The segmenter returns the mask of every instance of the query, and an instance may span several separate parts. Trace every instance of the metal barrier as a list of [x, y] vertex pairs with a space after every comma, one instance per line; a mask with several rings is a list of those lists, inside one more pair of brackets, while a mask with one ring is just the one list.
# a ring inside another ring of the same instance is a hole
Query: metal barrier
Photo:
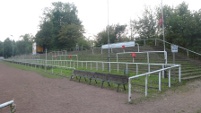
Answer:
[[[74, 69], [79, 68], [83, 68], [91, 70], [99, 70], [111, 72], [112, 70], [118, 72], [122, 72], [130, 70], [130, 71], [135, 72], [136, 75], [140, 73], [139, 69], [142, 68], [147, 71], [141, 72], [142, 73], [153, 71], [151, 69], [151, 65], [152, 67], [157, 66], [157, 70], [159, 67], [159, 69], [167, 67], [173, 66], [173, 64], [155, 63], [143, 63], [125, 62], [112, 62], [94, 61], [87, 61], [69, 60], [53, 60], [35, 59], [5, 59], [8, 61], [19, 63], [23, 63], [28, 66], [29, 65], [35, 65], [35, 68], [38, 64], [38, 66], [49, 67], [67, 68]], [[162, 76], [163, 74], [163, 78], [164, 76], [164, 72], [163, 72]], [[120, 68], [121, 66], [121, 70]], [[108, 66], [110, 67], [107, 67]]]
[[0, 104], [0, 109], [10, 106], [10, 112], [13, 113], [16, 111], [16, 106], [15, 108], [14, 100], [13, 100], [6, 102], [2, 104]]
[[136, 53], [143, 54], [147, 54], [147, 63], [150, 63], [150, 56], [149, 58], [151, 52], [152, 53], [163, 53], [164, 55], [165, 64], [167, 64], [167, 52], [165, 51], [145, 51], [141, 52], [124, 52], [116, 53], [116, 57], [117, 63], [119, 59], [118, 58], [119, 55], [122, 54], [129, 54]]
[[[179, 67], [179, 74], [178, 78], [180, 83], [181, 81], [181, 65], [177, 64], [173, 64], [155, 63], [140, 63], [122, 62], [111, 62], [93, 61], [87, 61], [69, 60], [50, 60], [32, 59], [5, 59], [8, 61], [21, 63], [32, 64], [39, 65], [56, 67], [61, 68], [74, 68], [72, 69], [81, 68], [85, 68], [89, 70], [93, 70], [92, 69], [105, 71], [106, 70], [105, 67], [110, 70], [107, 71], [110, 72], [115, 69], [118, 73], [120, 69], [115, 67], [122, 65], [126, 67], [121, 70], [123, 71], [128, 70], [130, 65], [131, 66], [135, 66], [135, 69], [132, 67], [132, 69], [130, 69], [137, 73], [134, 73], [137, 75], [130, 77], [129, 76], [128, 88], [129, 86], [128, 95], [128, 101], [131, 102], [131, 80], [139, 77], [146, 76], [145, 81], [145, 96], [147, 96], [147, 91], [148, 87], [147, 86], [148, 80], [148, 76], [155, 73], [158, 73], [159, 77], [159, 91], [161, 91], [161, 80], [162, 76], [164, 79], [164, 71], [168, 70], [168, 86], [171, 87], [171, 69]], [[147, 66], [147, 70], [145, 73], [141, 74], [139, 74], [139, 66]], [[161, 67], [159, 69], [154, 71], [152, 69], [151, 71], [151, 66], [157, 66]], [[112, 66], [108, 68], [107, 67], [107, 66]], [[112, 68], [113, 67], [115, 68]]]
[[[201, 59], [201, 53], [196, 52], [189, 49], [185, 48], [181, 46], [178, 46], [179, 50], [180, 48], [181, 50], [186, 52], [186, 56], [189, 57], [190, 57], [190, 53], [195, 55], [196, 56], [200, 59]], [[165, 43], [170, 45], [174, 44], [166, 41], [161, 40], [163, 39], [156, 38], [152, 38], [150, 39], [145, 39], [137, 40], [136, 42], [144, 40], [144, 41], [149, 40], [154, 40], [155, 46], [157, 45], [157, 40], [161, 42], [165, 42]]]
[[171, 69], [176, 68], [178, 67], [179, 69], [179, 74], [178, 78], [180, 83], [181, 81], [181, 66], [179, 65], [173, 65], [173, 66], [161, 69], [154, 71], [141, 74], [130, 77], [129, 76], [128, 85], [128, 89], [129, 87], [128, 92], [128, 102], [131, 102], [131, 85], [132, 79], [138, 78], [139, 77], [146, 76], [145, 81], [145, 96], [147, 96], [148, 86], [148, 75], [156, 73], [158, 73], [159, 77], [158, 80], [159, 78], [159, 83], [158, 88], [159, 86], [159, 91], [161, 91], [161, 72], [167, 70], [168, 70], [168, 86], [171, 87]]

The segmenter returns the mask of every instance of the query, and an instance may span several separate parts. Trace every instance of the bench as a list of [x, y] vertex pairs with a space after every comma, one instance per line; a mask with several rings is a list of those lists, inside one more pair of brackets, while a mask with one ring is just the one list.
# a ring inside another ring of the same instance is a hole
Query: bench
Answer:
[[92, 72], [80, 70], [74, 70], [72, 75], [71, 75], [70, 79], [71, 81], [74, 77], [79, 78], [79, 83], [82, 77], [85, 79], [86, 82], [88, 78], [89, 80], [89, 84], [91, 84], [91, 80], [95, 80], [95, 81], [97, 85], [97, 81], [101, 81], [101, 88], [103, 88], [104, 81], [105, 82], [107, 82], [109, 87], [111, 82], [116, 84], [118, 85], [117, 88], [117, 93], [119, 90], [119, 86], [122, 85], [123, 85], [125, 91], [126, 89], [125, 85], [128, 83], [128, 76], [119, 75], [113, 74], [108, 74], [96, 72]]
[[125, 85], [128, 83], [128, 76], [117, 75], [113, 74], [108, 74], [108, 84], [111, 82], [116, 83], [118, 85], [117, 88], [117, 93], [119, 90], [119, 86], [122, 84], [124, 88], [125, 91], [126, 89]]
[[107, 74], [96, 72], [94, 74], [94, 78], [93, 78], [95, 81], [97, 85], [97, 80], [101, 81], [101, 88], [103, 88], [103, 85], [105, 81], [108, 81], [108, 77]]
[[81, 70], [74, 70], [72, 76], [71, 74], [70, 80], [72, 80], [74, 76], [77, 78], [79, 77], [79, 83], [82, 77], [84, 77], [85, 81], [87, 81], [86, 77], [87, 78], [90, 80], [90, 84], [91, 83], [91, 79], [94, 78], [94, 72], [89, 72]]

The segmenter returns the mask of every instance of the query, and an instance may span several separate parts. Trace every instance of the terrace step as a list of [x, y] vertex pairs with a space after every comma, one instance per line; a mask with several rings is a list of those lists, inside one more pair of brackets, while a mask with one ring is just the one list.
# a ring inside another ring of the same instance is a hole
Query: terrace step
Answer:
[[201, 78], [201, 75], [197, 75], [195, 76], [191, 76], [180, 78], [183, 80], [187, 80], [192, 79]]

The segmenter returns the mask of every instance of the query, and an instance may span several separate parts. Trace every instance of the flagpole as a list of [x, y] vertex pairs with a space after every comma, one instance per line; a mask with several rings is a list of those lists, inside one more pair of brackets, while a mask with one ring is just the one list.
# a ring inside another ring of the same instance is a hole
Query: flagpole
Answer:
[[165, 43], [165, 39], [164, 28], [164, 19], [163, 8], [163, 4], [162, 0], [161, 1], [161, 7], [162, 19], [162, 27], [163, 39], [164, 51], [166, 51]]

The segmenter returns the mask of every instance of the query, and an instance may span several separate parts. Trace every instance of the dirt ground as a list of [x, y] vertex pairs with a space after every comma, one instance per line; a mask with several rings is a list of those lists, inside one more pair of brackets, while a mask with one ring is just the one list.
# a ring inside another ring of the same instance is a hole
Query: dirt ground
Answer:
[[[122, 93], [118, 93], [114, 90], [110, 90], [91, 85], [80, 83], [74, 81], [70, 81], [66, 78], [54, 79], [46, 78], [36, 73], [13, 68], [6, 65], [0, 62], [0, 103], [2, 103], [12, 99], [14, 99], [17, 109], [17, 113], [180, 113], [184, 112], [189, 113], [197, 113], [201, 112], [201, 85], [200, 81], [192, 82], [185, 86], [182, 86], [183, 91], [168, 91], [160, 97], [146, 101], [141, 102], [136, 104], [127, 104], [127, 94]], [[1, 110], [0, 109], [0, 113], [8, 113], [9, 108], [5, 108]]]

